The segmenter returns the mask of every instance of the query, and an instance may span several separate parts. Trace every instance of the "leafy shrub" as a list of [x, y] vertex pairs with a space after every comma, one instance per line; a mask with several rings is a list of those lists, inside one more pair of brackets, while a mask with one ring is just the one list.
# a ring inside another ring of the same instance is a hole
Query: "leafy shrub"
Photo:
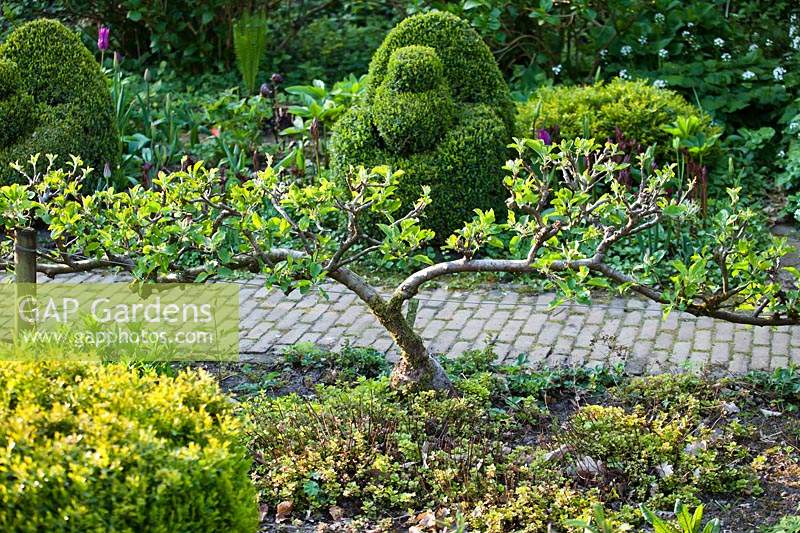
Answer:
[[800, 516], [785, 516], [776, 524], [766, 529], [766, 533], [796, 533], [800, 532]]
[[717, 391], [697, 376], [685, 372], [685, 374], [666, 374], [644, 377], [634, 377], [629, 381], [610, 390], [611, 395], [629, 407], [640, 406], [651, 412], [666, 410], [681, 413], [694, 419], [698, 419], [720, 405], [721, 401], [717, 397]]
[[584, 496], [567, 487], [565, 478], [548, 468], [541, 453], [533, 453], [526, 447], [507, 448], [500, 435], [508, 436], [514, 427], [506, 418], [492, 419], [486, 410], [464, 398], [441, 398], [430, 392], [404, 398], [389, 389], [387, 381], [364, 381], [354, 388], [319, 387], [317, 399], [309, 400], [293, 395], [277, 398], [262, 396], [246, 406], [253, 430], [251, 446], [261, 459], [253, 475], [268, 505], [291, 499], [296, 510], [317, 509], [344, 503], [351, 503], [368, 515], [447, 505], [464, 511], [474, 530], [499, 532], [513, 530], [536, 531], [546, 528], [546, 523], [577, 515], [590, 503], [592, 491]]
[[513, 110], [508, 90], [489, 50], [467, 23], [453, 16], [441, 12], [407, 18], [390, 32], [374, 56], [370, 66], [370, 79], [364, 103], [345, 114], [334, 129], [332, 141], [332, 170], [340, 177], [355, 165], [387, 164], [404, 171], [399, 188], [399, 195], [404, 205], [410, 206], [419, 198], [423, 185], [431, 188], [432, 204], [426, 210], [426, 225], [435, 231], [440, 242], [472, 215], [474, 209], [503, 208], [502, 168], [507, 156], [506, 144], [510, 136]]
[[800, 406], [800, 371], [796, 365], [790, 363], [790, 365], [784, 368], [777, 368], [771, 372], [757, 371], [752, 371], [746, 376], [745, 380], [753, 386], [767, 399], [779, 405], [783, 405], [787, 410], [797, 410]]
[[146, 370], [134, 371], [120, 365], [89, 365], [39, 362], [35, 363], [6, 363], [0, 366], [0, 527], [4, 531], [243, 531], [254, 531], [257, 521], [254, 489], [248, 479], [249, 462], [238, 443], [240, 426], [232, 411], [231, 405], [208, 375], [185, 371], [172, 379]]
[[714, 519], [707, 522], [703, 525], [703, 518], [704, 506], [700, 505], [692, 512], [679, 501], [677, 501], [675, 507], [675, 511], [677, 527], [663, 519], [642, 505], [641, 510], [647, 521], [653, 528], [655, 533], [720, 533], [720, 523], [718, 519]]
[[372, 54], [377, 49], [386, 33], [391, 27], [393, 19], [381, 13], [371, 13], [361, 20], [333, 15], [317, 18], [299, 28], [293, 42], [297, 44], [289, 49], [289, 58], [275, 65], [275, 69], [289, 74], [292, 79], [304, 82], [312, 79], [335, 80], [350, 74], [359, 75], [367, 71]]
[[17, 78], [8, 62], [15, 64], [18, 72], [18, 89], [3, 101], [2, 109], [4, 121], [18, 122], [22, 118], [32, 117], [32, 123], [27, 127], [14, 127], [14, 134], [4, 133], [8, 138], [0, 150], [0, 184], [18, 180], [18, 175], [9, 167], [9, 163], [26, 161], [32, 154], [45, 153], [78, 155], [90, 166], [96, 169], [96, 174], [101, 174], [106, 164], [113, 170], [117, 167], [120, 157], [120, 146], [109, 92], [100, 67], [78, 37], [57, 21], [43, 19], [24, 24], [12, 32], [0, 48], [0, 58], [5, 62], [4, 73], [12, 79]]
[[347, 380], [353, 380], [359, 377], [373, 378], [386, 374], [391, 366], [383, 354], [373, 349], [357, 347], [346, 345], [336, 352], [332, 352], [318, 347], [312, 343], [298, 343], [286, 349], [284, 356], [286, 362], [293, 366], [303, 368], [330, 369]]
[[641, 409], [629, 413], [621, 408], [589, 405], [580, 409], [571, 419], [566, 433], [561, 437], [569, 450], [568, 457], [577, 465], [590, 465], [591, 475], [603, 478], [609, 494], [640, 501], [650, 500], [656, 506], [672, 505], [678, 499], [696, 504], [700, 493], [726, 493], [757, 489], [754, 473], [747, 463], [747, 450], [735, 442], [731, 435], [715, 433], [691, 417], [664, 411], [647, 416]]
[[657, 144], [656, 157], [659, 164], [673, 160], [672, 135], [662, 129], [680, 116], [694, 116], [702, 119], [702, 131], [708, 137], [713, 135], [716, 129], [711, 126], [709, 117], [704, 116], [681, 96], [669, 90], [655, 88], [641, 81], [627, 81], [615, 78], [612, 82], [580, 87], [564, 86], [542, 88], [532, 94], [527, 102], [520, 107], [517, 122], [517, 135], [535, 137], [539, 129], [556, 130], [561, 138], [592, 137], [600, 141], [617, 138], [617, 128], [625, 139], [633, 140], [643, 147]]

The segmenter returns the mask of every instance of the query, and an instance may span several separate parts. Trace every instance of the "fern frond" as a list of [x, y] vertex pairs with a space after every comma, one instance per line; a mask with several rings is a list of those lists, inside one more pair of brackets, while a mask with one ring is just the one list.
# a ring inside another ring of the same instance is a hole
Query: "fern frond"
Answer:
[[247, 94], [254, 94], [259, 68], [267, 43], [268, 35], [268, 21], [264, 14], [256, 14], [252, 13], [243, 15], [240, 19], [235, 22], [233, 30], [234, 44], [234, 50], [236, 58], [237, 66], [242, 76]]

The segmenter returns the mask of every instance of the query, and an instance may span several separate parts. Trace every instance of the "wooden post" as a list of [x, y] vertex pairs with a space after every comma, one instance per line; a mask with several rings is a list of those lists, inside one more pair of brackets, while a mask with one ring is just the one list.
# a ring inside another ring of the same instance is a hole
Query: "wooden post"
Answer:
[[20, 310], [20, 303], [25, 299], [36, 298], [37, 248], [37, 231], [32, 228], [21, 228], [16, 230], [15, 251], [15, 284], [16, 290], [15, 333], [18, 337], [21, 332], [33, 330], [35, 324], [23, 319]]

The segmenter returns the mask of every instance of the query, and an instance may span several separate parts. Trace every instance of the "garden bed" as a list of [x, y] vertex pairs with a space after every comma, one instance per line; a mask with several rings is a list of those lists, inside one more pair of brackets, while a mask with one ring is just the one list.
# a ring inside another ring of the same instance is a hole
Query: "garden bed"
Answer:
[[446, 364], [462, 396], [454, 400], [426, 394], [400, 398], [386, 387], [385, 366], [376, 352], [350, 348], [336, 354], [300, 345], [270, 363], [248, 363], [205, 366], [235, 398], [251, 423], [248, 437], [255, 464], [253, 478], [261, 493], [262, 531], [407, 531], [453, 531], [460, 524], [468, 530], [502, 531], [566, 530], [564, 520], [589, 517], [592, 502], [602, 502], [615, 527], [627, 522], [636, 530], [646, 526], [638, 507], [642, 504], [667, 516], [677, 498], [691, 507], [703, 502], [707, 519], [718, 518], [725, 532], [758, 531], [797, 511], [800, 500], [800, 418], [798, 414], [800, 377], [793, 369], [725, 378], [686, 374], [642, 378], [626, 376], [618, 368], [529, 370], [520, 366], [496, 367], [490, 352], [473, 352]]

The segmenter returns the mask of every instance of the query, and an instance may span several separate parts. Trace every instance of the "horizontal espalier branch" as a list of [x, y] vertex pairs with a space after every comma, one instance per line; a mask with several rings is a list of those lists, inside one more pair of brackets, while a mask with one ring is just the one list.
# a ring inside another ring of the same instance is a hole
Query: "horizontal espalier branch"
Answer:
[[[587, 269], [664, 306], [671, 303], [665, 292], [616, 269], [604, 262], [607, 251], [615, 244], [662, 222], [664, 215], [663, 205], [658, 204], [664, 199], [663, 180], [657, 186], [647, 185], [642, 158], [642, 181], [632, 202], [612, 175], [616, 167], [609, 164], [614, 147], [607, 147], [596, 156], [594, 168], [582, 173], [575, 158], [568, 158], [558, 166], [564, 183], [570, 190], [588, 193], [602, 180], [603, 170], [612, 183], [612, 199], [624, 205], [625, 219], [621, 224], [604, 225], [594, 217], [595, 211], [610, 201], [605, 196], [593, 203], [588, 203], [566, 220], [546, 221], [544, 212], [552, 195], [550, 180], [545, 177], [531, 180], [537, 197], [530, 203], [520, 205], [515, 199], [514, 188], [510, 186], [511, 197], [507, 202], [510, 209], [530, 215], [539, 227], [534, 234], [525, 260], [495, 259], [473, 259], [470, 251], [460, 259], [431, 265], [409, 276], [396, 288], [389, 303], [391, 307], [400, 308], [403, 302], [416, 296], [424, 283], [453, 274], [482, 272], [520, 274], [541, 274]], [[714, 255], [722, 274], [723, 290], [706, 296], [702, 295], [684, 305], [681, 310], [697, 316], [706, 316], [736, 323], [763, 326], [800, 325], [800, 317], [776, 314], [761, 317], [761, 313], [769, 301], [763, 300], [752, 313], [732, 311], [724, 308], [744, 287], [731, 290], [729, 286], [729, 274], [725, 262], [726, 254], [730, 252], [730, 246], [722, 246]], [[554, 260], [545, 264], [537, 260], [537, 254], [547, 240], [572, 228], [583, 228], [588, 225], [596, 227], [603, 236], [592, 256], [571, 260]], [[535, 176], [533, 167], [518, 160], [509, 164], [516, 179], [522, 167]], [[677, 196], [675, 205], [686, 205], [693, 186], [691, 182], [688, 188]], [[744, 227], [736, 235], [738, 241], [744, 232]]]
[[[276, 264], [290, 260], [321, 266], [322, 275], [349, 288], [379, 314], [383, 310], [397, 317], [404, 302], [414, 297], [425, 283], [447, 275], [475, 272], [548, 275], [581, 271], [594, 273], [649, 299], [695, 315], [760, 326], [799, 324], [798, 314], [791, 311], [771, 311], [773, 302], [786, 303], [780, 292], [770, 291], [758, 301], [752, 290], [740, 299], [738, 294], [747, 292], [748, 278], [734, 286], [725, 260], [735, 249], [722, 245], [715, 255], [722, 277], [722, 290], [695, 291], [693, 298], [681, 296], [679, 303], [663, 284], [643, 281], [610, 266], [605, 261], [608, 250], [617, 243], [662, 222], [666, 208], [684, 208], [690, 213], [689, 190], [667, 199], [664, 186], [671, 171], [644, 172], [645, 158], [641, 158], [641, 182], [636, 192], [621, 186], [615, 174], [629, 165], [614, 162], [615, 146], [598, 151], [592, 141], [580, 146], [584, 149], [582, 157], [562, 157], [540, 143], [532, 146], [542, 155], [538, 165], [524, 163], [521, 157], [507, 164], [512, 176], [505, 183], [512, 195], [507, 204], [512, 212], [524, 213], [527, 218], [507, 225], [529, 241], [523, 259], [498, 259], [476, 258], [474, 254], [496, 234], [493, 215], [482, 222], [479, 217], [454, 235], [452, 247], [462, 258], [428, 266], [405, 278], [386, 301], [368, 282], [347, 267], [370, 252], [386, 252], [387, 246], [399, 246], [405, 256], [428, 238], [424, 229], [396, 239], [375, 240], [373, 232], [362, 229], [368, 210], [373, 217], [392, 195], [397, 176], [384, 168], [376, 174], [363, 169], [348, 178], [349, 198], [335, 197], [329, 182], [301, 189], [276, 180], [274, 174], [264, 172], [264, 182], [246, 190], [271, 201], [279, 217], [284, 219], [303, 251], [273, 246], [257, 236], [257, 228], [244, 226], [251, 210], [218, 193], [212, 203], [205, 192], [203, 198], [218, 215], [204, 214], [212, 224], [212, 236], [221, 229], [238, 229], [250, 246], [224, 259], [212, 255], [205, 263], [187, 269], [173, 261], [150, 274], [152, 280], [188, 283], [218, 267], [255, 272], [271, 272]], [[112, 266], [132, 272], [145, 252], [137, 246], [148, 244], [142, 233], [154, 220], [134, 218], [132, 227], [141, 238], [126, 258], [108, 253], [91, 258], [47, 257], [57, 262], [39, 264], [39, 271], [49, 276]], [[588, 255], [557, 242], [572, 230], [597, 236], [595, 247]], [[425, 194], [404, 216], [393, 218], [382, 228], [387, 232], [400, 232], [405, 221], [416, 223], [428, 201]], [[346, 217], [345, 231], [340, 235], [320, 225], [326, 215], [337, 211]], [[294, 280], [318, 281], [305, 267], [289, 272]], [[213, 174], [206, 175], [197, 167], [192, 171], [208, 179], [207, 187], [214, 185]], [[182, 212], [183, 197], [174, 198], [177, 213]], [[746, 302], [755, 312], [737, 311]], [[599, 183], [611, 191], [595, 191]], [[322, 233], [336, 238], [319, 238]], [[734, 237], [742, 236], [743, 228]]]
[[[462, 273], [477, 273], [482, 272], [520, 274], [536, 274], [542, 272], [542, 268], [525, 260], [479, 259], [467, 260], [461, 259], [432, 265], [407, 277], [394, 291], [390, 305], [396, 305], [417, 295], [421, 287], [425, 283], [444, 276]], [[598, 257], [570, 261], [556, 261], [549, 263], [547, 268], [554, 272], [573, 270], [585, 267], [619, 284], [629, 284], [631, 290], [649, 299], [662, 304], [668, 303], [662, 291], [639, 283], [636, 279], [605, 264]], [[706, 316], [734, 323], [765, 326], [799, 325], [800, 321], [796, 318], [776, 316], [762, 316], [705, 307], [701, 305], [691, 304], [682, 310], [696, 316]]]

